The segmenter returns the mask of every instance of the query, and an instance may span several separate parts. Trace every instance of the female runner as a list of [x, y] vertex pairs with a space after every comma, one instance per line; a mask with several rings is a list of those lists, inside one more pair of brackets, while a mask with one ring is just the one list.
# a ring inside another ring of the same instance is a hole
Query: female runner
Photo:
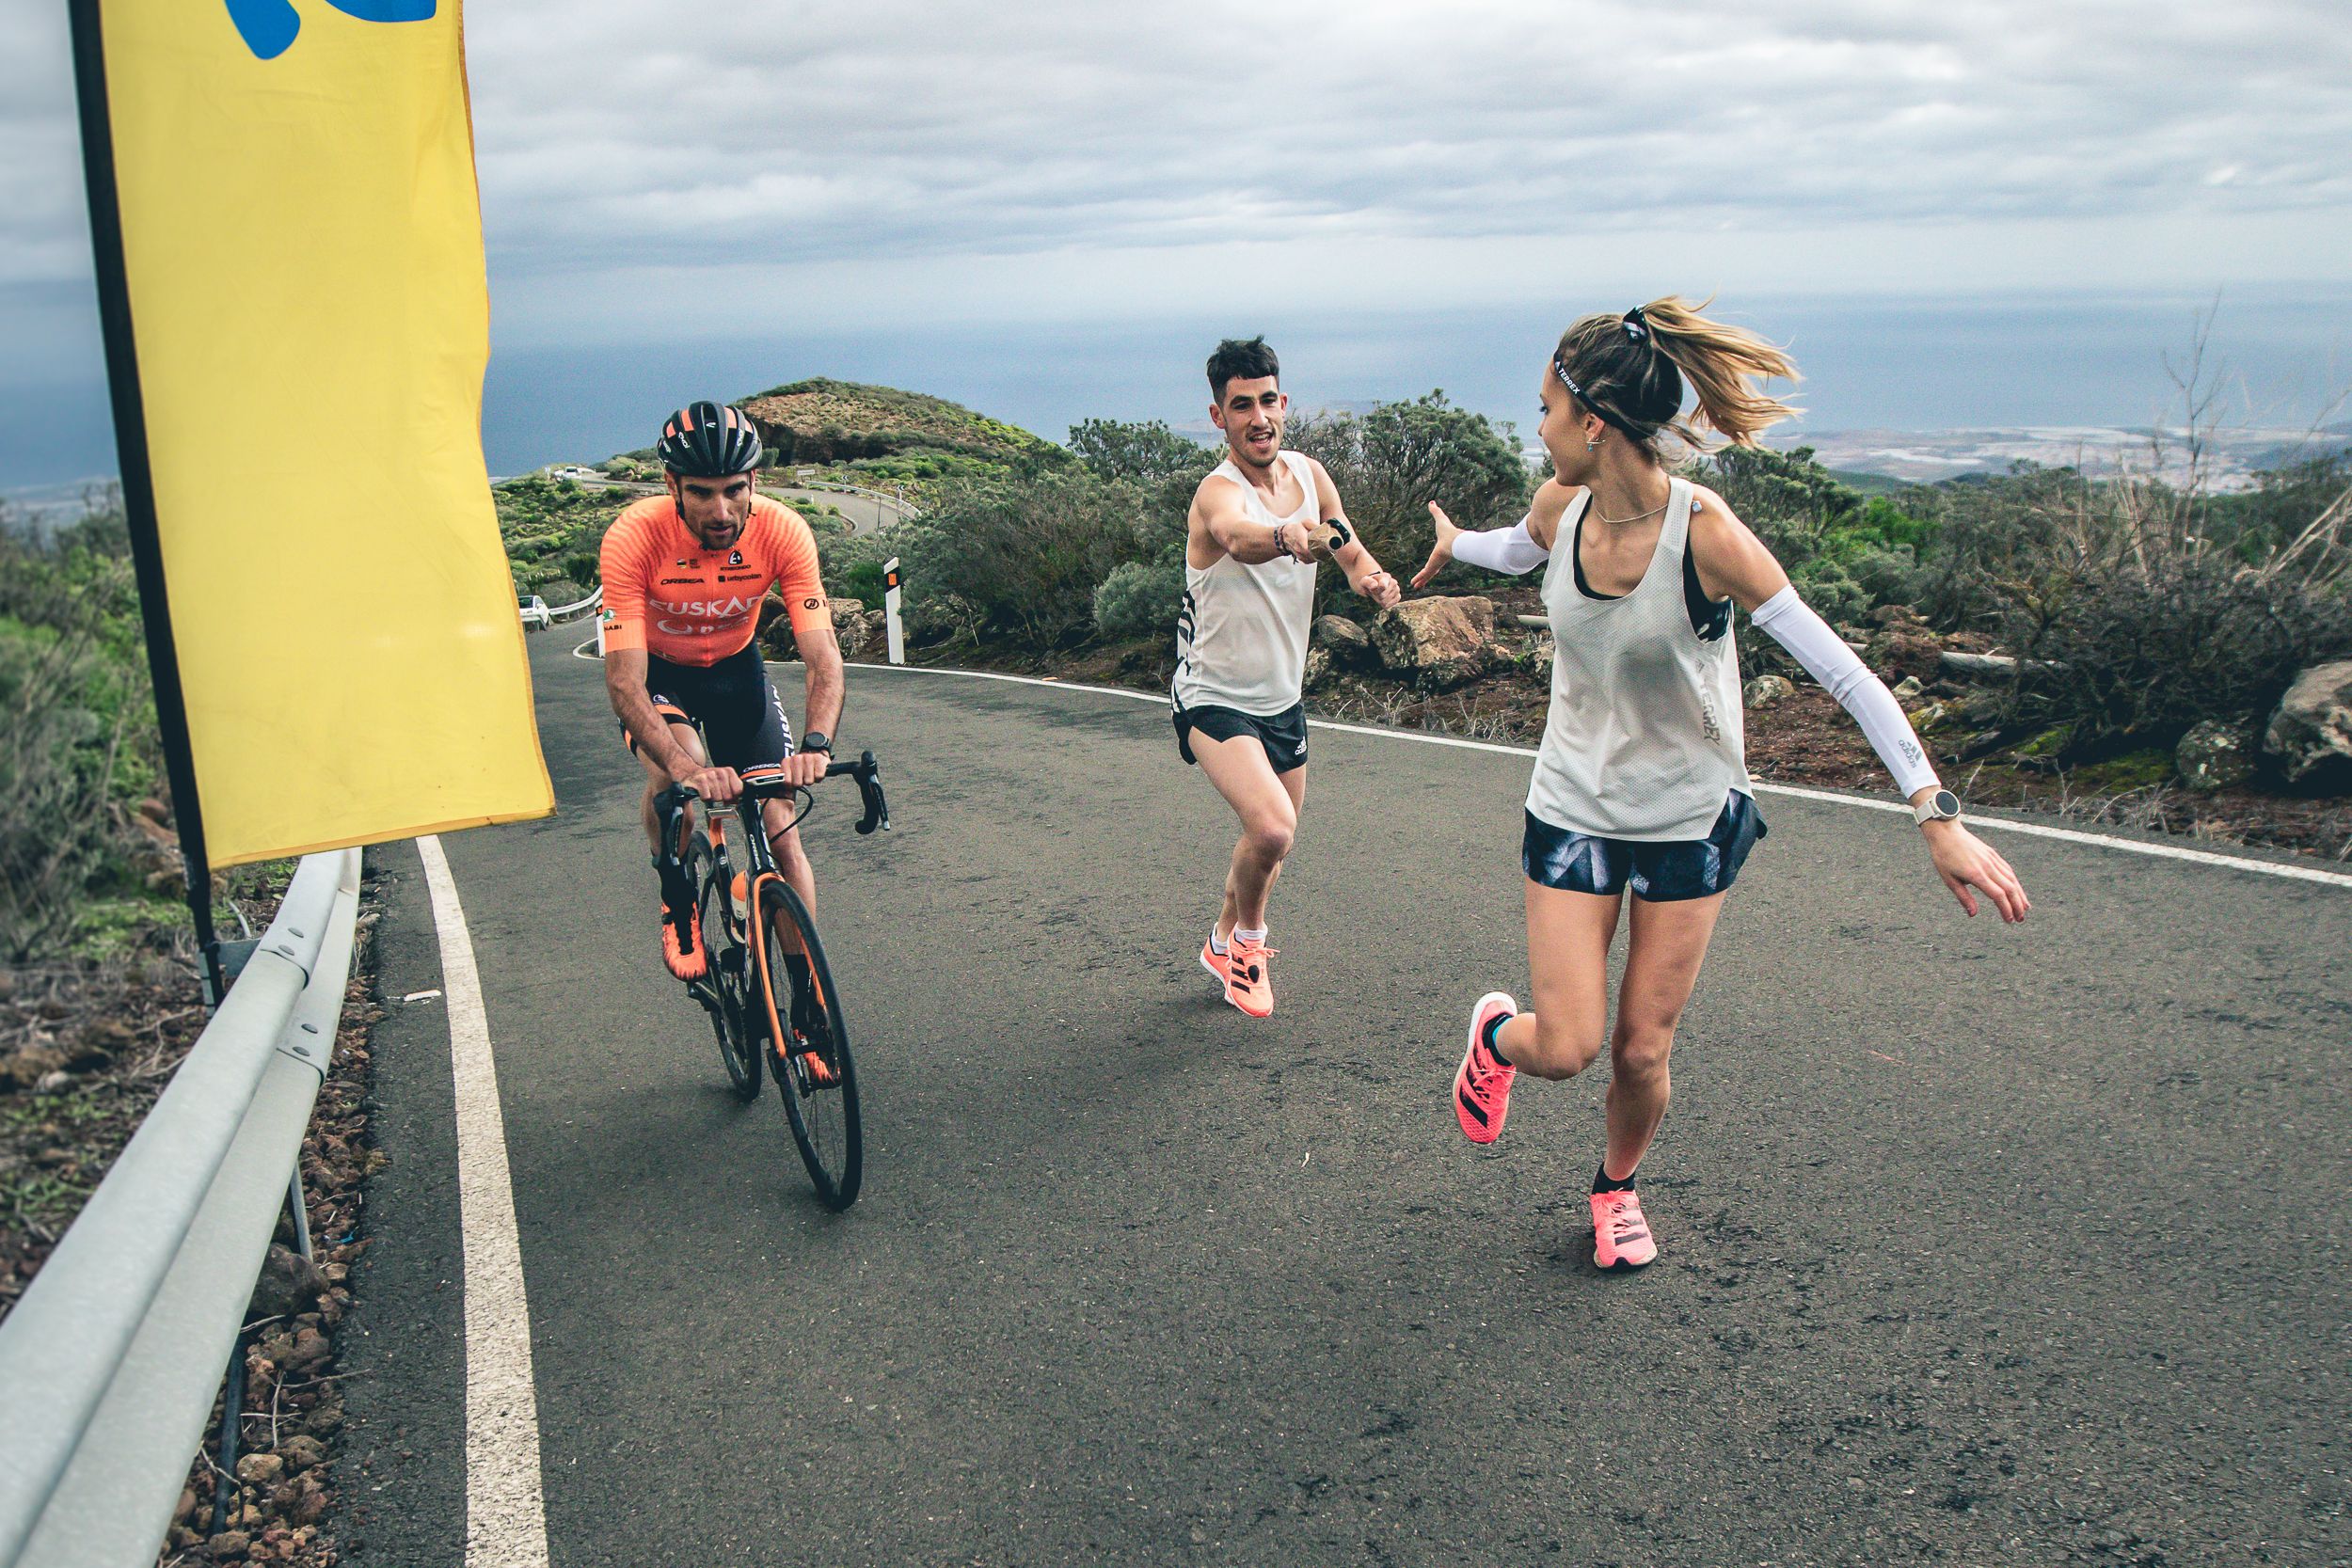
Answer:
[[[1565, 1080], [1597, 1059], [1608, 1016], [1607, 954], [1629, 890], [1631, 928], [1610, 1050], [1606, 1149], [1592, 1187], [1597, 1264], [1607, 1269], [1641, 1268], [1657, 1256], [1634, 1177], [1668, 1105], [1670, 1048], [1724, 898], [1752, 846], [1765, 832], [1744, 765], [1741, 690], [1729, 618], [1735, 601], [1851, 712], [1911, 804], [1934, 868], [1972, 917], [1979, 892], [2011, 923], [2031, 907], [2010, 864], [1966, 829], [1890, 691], [1795, 592], [1775, 558], [1715, 493], [1670, 471], [1661, 456], [1674, 439], [1699, 447], [1698, 423], [1739, 445], [1794, 410], [1757, 389], [1763, 376], [1795, 378], [1787, 356], [1754, 334], [1709, 320], [1677, 296], [1625, 312], [1584, 316], [1563, 336], [1542, 376], [1540, 436], [1553, 465], [1526, 518], [1509, 530], [1461, 531], [1432, 503], [1438, 541], [1414, 588], [1454, 558], [1513, 576], [1549, 562], [1542, 592], [1555, 644], [1551, 704], [1527, 800], [1522, 851], [1534, 1010], [1495, 990], [1477, 1001], [1454, 1087], [1457, 1120], [1473, 1143], [1489, 1144], [1502, 1132], [1517, 1072]], [[1680, 418], [1686, 384], [1696, 396], [1692, 422]]]

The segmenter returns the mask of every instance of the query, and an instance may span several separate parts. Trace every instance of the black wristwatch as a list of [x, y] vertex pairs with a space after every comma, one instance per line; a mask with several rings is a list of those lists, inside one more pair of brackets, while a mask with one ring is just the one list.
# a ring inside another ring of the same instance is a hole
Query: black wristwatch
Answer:
[[812, 731], [803, 737], [797, 749], [801, 753], [817, 752], [831, 756], [833, 750], [833, 739], [822, 732]]

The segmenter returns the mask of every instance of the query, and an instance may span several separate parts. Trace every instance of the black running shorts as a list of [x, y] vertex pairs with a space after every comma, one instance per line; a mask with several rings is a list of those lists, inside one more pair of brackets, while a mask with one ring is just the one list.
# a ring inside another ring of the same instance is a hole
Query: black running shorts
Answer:
[[1176, 709], [1172, 716], [1183, 758], [1188, 764], [1198, 764], [1189, 740], [1195, 730], [1216, 740], [1225, 741], [1246, 735], [1259, 738], [1277, 775], [1303, 767], [1307, 759], [1308, 738], [1302, 703], [1276, 715], [1263, 718], [1227, 706], [1208, 705]]
[[[755, 642], [707, 668], [676, 664], [648, 654], [645, 688], [656, 710], [667, 720], [698, 721], [703, 729], [712, 765], [737, 769], [780, 763], [792, 752], [790, 726]], [[633, 736], [628, 736], [630, 751], [638, 750]]]
[[1614, 896], [1629, 886], [1635, 896], [1653, 902], [1690, 900], [1721, 893], [1731, 887], [1752, 847], [1768, 831], [1751, 797], [1734, 790], [1706, 839], [1691, 841], [1646, 842], [1604, 838], [1557, 827], [1527, 812], [1522, 849], [1522, 866], [1528, 879], [1549, 888]]

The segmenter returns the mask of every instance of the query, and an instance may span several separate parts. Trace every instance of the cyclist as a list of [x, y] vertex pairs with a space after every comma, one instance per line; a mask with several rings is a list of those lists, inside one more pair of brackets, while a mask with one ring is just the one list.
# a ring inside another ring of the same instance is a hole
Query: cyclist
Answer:
[[1240, 818], [1243, 830], [1231, 860], [1219, 913], [1199, 956], [1232, 1005], [1252, 1017], [1269, 1017], [1273, 1005], [1266, 942], [1267, 895], [1291, 846], [1303, 802], [1307, 741], [1301, 689], [1317, 572], [1314, 554], [1318, 524], [1337, 530], [1332, 558], [1357, 593], [1384, 608], [1397, 603], [1401, 589], [1348, 528], [1335, 484], [1320, 462], [1280, 447], [1288, 408], [1274, 351], [1262, 339], [1222, 341], [1205, 367], [1213, 393], [1212, 420], [1227, 439], [1228, 458], [1201, 481], [1189, 510], [1184, 594], [1178, 621], [1178, 660], [1170, 690], [1180, 753], [1204, 772]]
[[[812, 784], [823, 778], [844, 698], [844, 674], [811, 530], [797, 513], [755, 490], [762, 441], [751, 420], [735, 407], [700, 401], [670, 416], [655, 450], [665, 469], [666, 494], [632, 503], [607, 531], [601, 546], [605, 672], [610, 701], [646, 779], [641, 810], [658, 871], [663, 866], [662, 826], [655, 797], [673, 784], [689, 786], [714, 806], [738, 799], [746, 768], [771, 769], [787, 784]], [[781, 591], [806, 675], [806, 730], [798, 746], [755, 641], [759, 608], [771, 587]], [[664, 885], [661, 932], [664, 962], [680, 979], [698, 979], [708, 968], [691, 893]], [[814, 873], [792, 829], [789, 800], [770, 800], [762, 813], [780, 872], [813, 911]], [[685, 907], [688, 937], [682, 944], [668, 911], [673, 898]], [[709, 737], [707, 753], [693, 722]]]

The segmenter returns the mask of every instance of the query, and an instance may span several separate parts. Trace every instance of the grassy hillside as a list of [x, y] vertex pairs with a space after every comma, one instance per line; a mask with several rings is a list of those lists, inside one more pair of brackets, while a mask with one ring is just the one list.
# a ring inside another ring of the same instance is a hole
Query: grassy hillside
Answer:
[[498, 483], [491, 489], [517, 594], [538, 593], [556, 605], [578, 599], [597, 583], [597, 554], [605, 529], [640, 492], [621, 485], [584, 485], [571, 480], [532, 473]]
[[739, 404], [759, 426], [764, 439], [782, 466], [840, 466], [882, 479], [920, 479], [998, 472], [1025, 466], [1057, 465], [1069, 460], [1062, 449], [1024, 430], [936, 397], [889, 388], [815, 378], [774, 388], [742, 400]]
[[[890, 388], [816, 378], [773, 388], [736, 401], [758, 424], [768, 449], [764, 488], [793, 485], [798, 468], [818, 468], [817, 481], [892, 488], [919, 499], [930, 483], [957, 479], [988, 479], [1071, 463], [1068, 451], [1027, 432], [943, 399]], [[596, 556], [603, 532], [619, 512], [662, 476], [651, 449], [639, 449], [596, 466], [612, 483], [586, 483], [544, 472], [521, 476], [492, 487], [501, 531], [518, 593], [539, 593], [553, 604], [575, 599], [597, 585]], [[801, 497], [790, 503], [817, 527], [821, 546], [846, 531], [834, 508]]]

